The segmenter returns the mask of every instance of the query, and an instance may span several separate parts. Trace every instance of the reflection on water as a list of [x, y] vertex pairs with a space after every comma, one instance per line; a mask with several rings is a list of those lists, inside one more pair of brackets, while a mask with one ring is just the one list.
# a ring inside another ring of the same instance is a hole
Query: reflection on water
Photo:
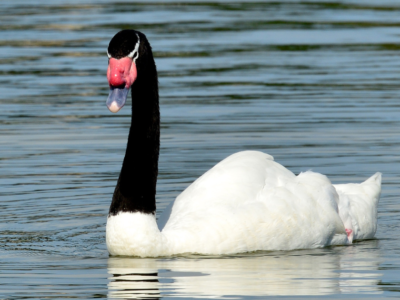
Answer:
[[108, 273], [112, 275], [108, 288], [109, 289], [108, 298], [114, 298], [133, 299], [144, 298], [159, 299], [161, 296], [157, 270], [155, 268], [155, 273], [148, 273], [155, 266], [144, 263], [130, 267], [129, 264], [125, 267], [121, 268], [115, 267], [109, 267]]
[[230, 296], [305, 295], [355, 294], [365, 293], [370, 294], [379, 294], [383, 292], [378, 286], [382, 275], [378, 268], [381, 261], [377, 240], [362, 242], [355, 247], [334, 247], [326, 249], [292, 251], [285, 253], [280, 252], [256, 253], [240, 256], [219, 257], [221, 258], [195, 256], [170, 259], [145, 259], [122, 257], [113, 257], [108, 259], [109, 286], [109, 298], [137, 299], [137, 297], [150, 298], [166, 296], [183, 297], [211, 297]]

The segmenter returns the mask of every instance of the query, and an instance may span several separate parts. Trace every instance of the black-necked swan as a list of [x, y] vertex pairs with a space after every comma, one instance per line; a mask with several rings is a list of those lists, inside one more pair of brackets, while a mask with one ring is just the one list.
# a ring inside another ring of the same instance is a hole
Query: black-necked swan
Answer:
[[107, 248], [110, 254], [145, 257], [168, 256], [185, 253], [212, 254], [230, 254], [261, 250], [286, 250], [351, 244], [354, 239], [367, 239], [374, 237], [377, 227], [377, 208], [381, 187], [381, 174], [377, 173], [360, 184], [333, 185], [326, 176], [309, 171], [296, 175], [275, 161], [271, 155], [255, 151], [245, 151], [233, 154], [219, 163], [195, 181], [177, 197], [173, 204], [162, 214], [157, 223], [155, 215], [156, 205], [155, 201], [160, 138], [160, 121], [157, 71], [150, 44], [143, 33], [133, 30], [122, 30], [111, 39], [108, 48], [109, 62], [107, 76], [110, 88], [107, 105], [112, 112], [118, 112], [125, 103], [129, 88], [132, 94], [132, 118], [125, 157], [109, 211], [106, 229]]

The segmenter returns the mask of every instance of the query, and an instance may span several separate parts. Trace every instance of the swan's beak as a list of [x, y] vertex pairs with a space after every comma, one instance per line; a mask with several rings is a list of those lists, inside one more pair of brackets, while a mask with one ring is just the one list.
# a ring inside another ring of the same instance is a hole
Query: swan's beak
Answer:
[[110, 89], [109, 95], [106, 104], [109, 110], [114, 113], [118, 112], [122, 108], [126, 102], [129, 90], [131, 86], [137, 78], [137, 71], [135, 63], [130, 57], [125, 57], [120, 59], [110, 58], [108, 67], [107, 72], [107, 78], [109, 83]]
[[129, 88], [123, 87], [114, 87], [110, 86], [110, 89], [108, 98], [106, 102], [106, 104], [109, 110], [114, 113], [118, 112], [124, 105], [126, 103], [127, 95], [128, 97]]

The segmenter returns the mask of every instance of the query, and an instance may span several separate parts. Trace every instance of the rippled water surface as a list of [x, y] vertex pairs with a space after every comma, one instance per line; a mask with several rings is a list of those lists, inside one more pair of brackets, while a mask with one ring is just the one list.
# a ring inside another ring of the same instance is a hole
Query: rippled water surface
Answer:
[[[233, 1], [101, 1], [79, 0], [64, 1], [1, 0], [0, 5], [0, 275], [0, 299], [45, 298], [211, 298], [260, 299], [268, 295], [337, 298], [400, 297], [400, 210], [399, 199], [400, 103], [400, 3], [396, 1], [265, 1], [261, 2]], [[351, 246], [287, 252], [261, 252], [225, 257], [181, 257], [158, 259], [109, 258], [105, 244], [105, 224], [109, 205], [123, 157], [130, 121], [129, 103], [119, 114], [110, 114], [105, 105], [108, 89], [105, 73], [107, 66], [106, 46], [118, 29], [133, 28], [144, 32], [152, 44], [159, 73], [162, 121], [160, 167], [157, 201], [157, 214], [198, 176], [231, 153], [246, 149], [261, 150], [274, 156], [276, 160], [296, 173], [310, 169], [328, 175], [333, 183], [360, 182], [379, 170], [384, 175], [376, 239], [360, 242]]]

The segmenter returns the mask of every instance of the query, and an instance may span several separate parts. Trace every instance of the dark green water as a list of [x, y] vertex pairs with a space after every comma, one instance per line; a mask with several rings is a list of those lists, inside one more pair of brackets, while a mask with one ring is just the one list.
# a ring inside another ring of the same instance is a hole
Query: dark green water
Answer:
[[[0, 299], [125, 298], [205, 298], [248, 299], [300, 295], [306, 298], [379, 298], [400, 296], [400, 204], [399, 200], [400, 164], [400, 1], [270, 1], [257, 2], [237, 1], [89, 1], [1, 0], [0, 9]], [[246, 149], [261, 150], [274, 156], [275, 160], [297, 173], [311, 169], [327, 175], [334, 183], [359, 182], [379, 171], [384, 174], [376, 239], [357, 243], [351, 246], [299, 251], [256, 253], [225, 257], [180, 257], [164, 259], [109, 258], [105, 244], [105, 223], [112, 194], [123, 158], [130, 119], [129, 105], [117, 114], [111, 114], [104, 105], [108, 94], [106, 46], [118, 29], [133, 28], [144, 32], [152, 44], [159, 73], [162, 122], [160, 168], [157, 202], [158, 214], [193, 180], [231, 153]]]

